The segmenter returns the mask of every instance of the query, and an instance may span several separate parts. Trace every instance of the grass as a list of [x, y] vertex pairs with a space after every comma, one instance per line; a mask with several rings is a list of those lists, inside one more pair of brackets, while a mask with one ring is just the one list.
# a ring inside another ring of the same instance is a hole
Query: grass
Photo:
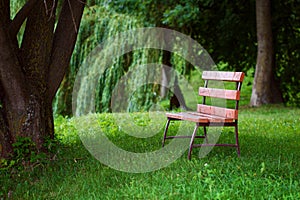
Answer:
[[[241, 108], [239, 126], [241, 150], [241, 158], [237, 157], [235, 150], [231, 148], [216, 147], [204, 158], [198, 158], [198, 149], [193, 150], [192, 161], [187, 161], [187, 151], [179, 158], [166, 167], [155, 171], [144, 173], [131, 173], [119, 171], [102, 164], [91, 155], [82, 144], [78, 135], [75, 126], [78, 121], [60, 117], [56, 119], [56, 133], [59, 140], [58, 151], [53, 161], [20, 171], [1, 171], [0, 194], [4, 198], [10, 196], [14, 199], [300, 199], [300, 142], [300, 109], [288, 108], [278, 105], [273, 106], [265, 106], [261, 108], [249, 108], [245, 106]], [[157, 134], [148, 138], [138, 138], [124, 134], [131, 130], [136, 130], [136, 126], [129, 130], [125, 130], [115, 124], [111, 114], [101, 114], [96, 117], [97, 121], [88, 125], [89, 131], [94, 126], [99, 126], [115, 144], [129, 151], [136, 152], [147, 152], [160, 149], [161, 138], [163, 129], [159, 129]], [[140, 113], [132, 121], [146, 127], [151, 123], [146, 113]], [[230, 128], [223, 130], [220, 140], [227, 140], [234, 134]], [[159, 122], [161, 118], [154, 118]], [[81, 118], [81, 122], [87, 119]], [[176, 126], [171, 132], [176, 130]]]
[[[204, 158], [198, 158], [199, 149], [194, 149], [191, 162], [187, 160], [187, 151], [164, 168], [144, 173], [129, 173], [113, 169], [95, 159], [85, 147], [77, 134], [82, 132], [91, 134], [100, 130], [118, 147], [131, 152], [142, 153], [160, 150], [162, 134], [165, 121], [164, 115], [158, 115], [146, 113], [137, 113], [127, 116], [107, 114], [102, 114], [83, 117], [78, 120], [57, 117], [55, 122], [56, 136], [59, 141], [57, 152], [51, 161], [42, 163], [22, 170], [16, 168], [9, 171], [0, 170], [0, 199], [52, 199], [300, 199], [300, 142], [300, 109], [285, 107], [281, 105], [264, 106], [260, 108], [251, 108], [247, 106], [251, 95], [251, 78], [246, 77], [242, 90], [240, 106], [239, 127], [241, 151], [241, 158], [237, 157], [235, 149], [220, 147], [216, 147]], [[233, 129], [227, 128], [222, 130], [219, 141], [232, 141]], [[171, 134], [179, 130], [180, 123], [175, 123], [170, 129]], [[187, 132], [191, 132], [193, 124], [182, 125]], [[117, 116], [119, 120], [119, 124], [114, 123]]]

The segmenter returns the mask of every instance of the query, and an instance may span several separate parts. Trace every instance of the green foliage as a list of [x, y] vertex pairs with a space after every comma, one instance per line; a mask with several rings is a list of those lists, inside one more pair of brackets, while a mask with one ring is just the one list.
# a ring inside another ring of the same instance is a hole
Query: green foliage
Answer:
[[[229, 1], [228, 0], [219, 2], [211, 0], [187, 0], [165, 1], [156, 2], [156, 0], [138, 1], [127, 1], [119, 0], [110, 2], [111, 8], [121, 13], [128, 13], [140, 17], [146, 21], [150, 22], [155, 26], [161, 26], [174, 29], [189, 35], [200, 43], [212, 56], [216, 63], [221, 62], [229, 63], [229, 69], [242, 70], [246, 71], [254, 66], [256, 59], [256, 32], [255, 9], [255, 0]], [[150, 6], [156, 5], [154, 9]], [[232, 49], [233, 44], [238, 44], [233, 47]]]
[[[207, 50], [218, 65], [223, 64], [222, 70], [239, 71], [244, 71], [253, 76], [256, 61], [257, 49], [255, 10], [255, 0], [228, 1], [198, 0], [178, 0], [174, 1], [166, 0], [161, 1], [155, 0], [138, 1], [134, 0], [118, 0], [112, 1], [90, 0], [83, 17], [78, 39], [71, 62], [71, 68], [65, 79], [54, 104], [55, 112], [67, 116], [71, 116], [71, 97], [75, 76], [82, 62], [95, 46], [120, 32], [139, 27], [157, 26], [173, 29], [189, 35], [196, 40]], [[299, 51], [300, 37], [298, 12], [300, 8], [298, 0], [281, 1], [277, 0], [272, 3], [273, 31], [276, 61], [275, 70], [275, 78], [282, 92], [286, 105], [295, 106], [300, 106], [299, 72]], [[153, 62], [157, 63], [161, 62], [161, 53], [141, 51], [129, 53], [117, 59], [113, 65], [105, 71], [98, 81], [96, 109], [99, 112], [110, 112], [111, 93], [119, 79], [127, 73], [135, 65]], [[131, 98], [131, 103], [127, 110], [134, 111], [149, 109], [153, 103], [160, 101], [158, 93], [160, 87], [156, 85], [149, 85], [138, 89]], [[183, 60], [172, 55], [172, 63], [176, 70], [189, 77], [193, 68]], [[139, 80], [131, 80], [137, 83]]]
[[[65, 105], [71, 105], [71, 95], [76, 75], [83, 61], [91, 52], [98, 45], [117, 34], [130, 29], [135, 28], [144, 27], [140, 20], [133, 16], [121, 14], [108, 10], [106, 7], [94, 5], [86, 9], [83, 17], [78, 39], [71, 61], [71, 69], [65, 78], [64, 84], [62, 86], [59, 90], [56, 100], [54, 104], [54, 109], [57, 114], [72, 115], [70, 108]], [[129, 53], [117, 59], [103, 72], [98, 81], [98, 85], [96, 93], [96, 111], [101, 112], [110, 112], [111, 110], [110, 104], [112, 92], [117, 83], [124, 74], [132, 68], [142, 64], [151, 63], [158, 59], [159, 51], [151, 51], [144, 49], [146, 50], [137, 51]], [[136, 98], [129, 110], [135, 110], [149, 106], [149, 105], [155, 97], [150, 94], [144, 92], [139, 94], [139, 98]], [[153, 90], [153, 87], [149, 86], [144, 86], [147, 91]], [[133, 77], [137, 80], [131, 80], [131, 82], [136, 82], [138, 81], [137, 77]], [[144, 99], [150, 99], [146, 102], [141, 101]]]
[[[216, 63], [222, 62], [229, 63], [227, 70], [246, 70], [254, 66], [256, 55], [256, 48], [254, 44], [256, 40], [255, 25], [255, 1], [225, 1], [219, 2], [213, 1], [191, 0], [189, 1], [181, 1], [169, 11], [164, 14], [164, 22], [172, 28], [173, 28], [190, 35], [198, 41], [209, 52]], [[238, 44], [233, 47], [232, 49], [233, 44]]]
[[[141, 15], [148, 16], [143, 19], [150, 21], [158, 27], [161, 23], [165, 26], [190, 35], [208, 50], [216, 63], [228, 63], [226, 70], [247, 71], [255, 67], [257, 48], [255, 10], [255, 0], [247, 1], [248, 0], [237, 1], [223, 1], [219, 2], [211, 0], [185, 0], [167, 1], [154, 12], [149, 5], [158, 3], [154, 0], [146, 1], [114, 1], [110, 5], [118, 12], [129, 13], [139, 16]], [[298, 73], [299, 69], [298, 61], [300, 56], [299, 55], [300, 34], [299, 28], [299, 15], [300, 5], [298, 0], [281, 1], [277, 0], [272, 3], [272, 22], [275, 47], [276, 66], [275, 67], [275, 78], [282, 91], [284, 100], [287, 105], [300, 105], [299, 96], [300, 98], [299, 82], [300, 78]]]
[[300, 4], [299, 0], [280, 1], [278, 0], [273, 3], [273, 33], [275, 46], [276, 64], [275, 70], [276, 74], [276, 80], [281, 89], [283, 93], [283, 98], [287, 105], [294, 106], [300, 106], [300, 90], [299, 86], [300, 82], [300, 72], [299, 74], [300, 67], [299, 65], [300, 53], [299, 49], [300, 45], [300, 18], [298, 13], [300, 12]]
[[26, 0], [20, 0], [18, 1], [10, 1], [10, 6], [11, 18], [14, 18], [15, 16], [15, 15], [26, 2]]
[[171, 9], [168, 8], [163, 14], [163, 18], [162, 23], [167, 25], [171, 27], [176, 27], [177, 29], [179, 28], [188, 27], [191, 21], [197, 20], [198, 16], [201, 14], [198, 6], [189, 2], [188, 2], [183, 5], [181, 4], [175, 4], [175, 7]]
[[54, 121], [55, 127], [55, 137], [59, 142], [60, 143], [67, 146], [76, 144], [78, 141], [78, 135], [77, 131], [75, 127], [74, 120], [71, 119], [60, 115], [55, 118], [55, 123]]
[[141, 1], [131, 0], [117, 0], [113, 1], [110, 1], [108, 4], [109, 8], [116, 11], [116, 12], [121, 13], [127, 14], [135, 16], [143, 21], [143, 22], [146, 27], [151, 26], [156, 26], [160, 27], [163, 25], [161, 19], [162, 21], [164, 11], [169, 7], [173, 5], [177, 2], [176, 1], [164, 0], [145, 0]]
[[[33, 168], [38, 165], [43, 165], [47, 163], [48, 163], [48, 158], [46, 153], [44, 152], [37, 152], [37, 149], [35, 143], [28, 137], [17, 137], [17, 138], [16, 142], [12, 144], [14, 151], [14, 153], [10, 159], [2, 159], [0, 162], [0, 167], [1, 171], [12, 170], [21, 170], [31, 168]], [[56, 142], [49, 139], [44, 143], [45, 150], [46, 148], [48, 152], [49, 153], [54, 153], [56, 148]]]
[[27, 161], [31, 160], [31, 155], [34, 154], [35, 146], [34, 142], [29, 138], [27, 137], [18, 137], [16, 142], [12, 145], [14, 148], [15, 157], [18, 159], [23, 159]]

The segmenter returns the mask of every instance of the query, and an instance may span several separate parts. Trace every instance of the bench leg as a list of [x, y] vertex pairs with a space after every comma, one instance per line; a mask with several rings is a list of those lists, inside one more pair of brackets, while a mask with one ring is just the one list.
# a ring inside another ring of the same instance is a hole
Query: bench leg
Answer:
[[167, 134], [168, 129], [171, 119], [168, 118], [165, 128], [164, 133], [162, 144], [162, 147], [164, 147], [165, 142]]
[[194, 142], [195, 137], [199, 126], [198, 125], [197, 123], [196, 125], [193, 132], [191, 139], [190, 144], [188, 155], [188, 159], [191, 160], [191, 155]]
[[236, 123], [235, 127], [235, 131], [236, 143], [237, 153], [240, 158], [240, 149], [239, 145], [238, 132], [238, 126]]

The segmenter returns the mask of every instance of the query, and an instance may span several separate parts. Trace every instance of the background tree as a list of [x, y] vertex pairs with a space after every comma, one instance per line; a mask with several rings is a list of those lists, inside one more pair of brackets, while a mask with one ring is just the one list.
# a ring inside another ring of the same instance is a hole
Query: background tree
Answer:
[[[257, 51], [256, 8], [256, 2], [253, 0], [232, 1], [228, 0], [218, 2], [211, 0], [176, 0], [163, 11], [162, 23], [171, 28], [189, 35], [200, 43], [210, 53], [215, 63], [219, 64], [220, 70], [232, 70], [249, 72], [250, 77], [254, 71], [258, 53]], [[298, 87], [300, 79], [298, 60], [300, 57], [300, 52], [299, 48], [300, 44], [300, 16], [296, 13], [300, 12], [300, 2], [297, 0], [290, 0], [286, 1], [274, 0], [269, 6], [270, 18], [268, 19], [272, 24], [270, 32], [274, 39], [272, 40], [273, 52], [272, 71], [270, 81], [268, 84], [271, 91], [271, 100], [267, 103], [274, 103], [283, 102], [287, 105], [300, 106], [300, 88]], [[184, 71], [188, 73], [190, 68], [186, 67]]]
[[258, 44], [257, 57], [257, 61], [255, 69], [255, 75], [253, 85], [252, 94], [250, 102], [250, 106], [259, 106], [263, 104], [267, 104], [279, 102], [281, 101], [281, 96], [276, 83], [273, 83], [274, 77], [274, 58], [273, 39], [272, 28], [271, 5], [271, 0], [256, 0], [256, 9], [257, 31], [257, 38]]
[[[56, 19], [57, 1], [49, 0], [42, 1], [38, 0], [28, 0], [12, 20], [11, 17], [10, 0], [0, 0], [0, 90], [0, 129], [1, 157], [7, 157], [13, 151], [12, 144], [16, 141], [18, 137], [29, 137], [36, 145], [36, 149], [39, 151], [45, 150], [43, 144], [47, 138], [53, 138], [54, 134], [52, 104], [54, 97], [68, 67], [77, 36], [78, 30], [84, 7], [84, 1], [72, 0], [65, 0], [62, 5], [56, 27], [55, 25]], [[23, 23], [25, 27], [25, 31], [20, 42], [16, 37]]]
[[256, 10], [257, 32], [258, 49], [257, 54], [257, 62], [255, 70], [255, 74], [250, 105], [255, 106], [259, 106], [265, 104], [271, 103], [272, 99], [271, 82], [274, 61], [273, 40], [272, 36], [271, 13], [271, 4], [270, 0], [256, 0]]
[[[161, 1], [153, 0], [138, 1], [134, 0], [117, 0], [111, 1], [101, 0], [89, 1], [89, 8], [84, 16], [82, 25], [79, 31], [79, 39], [72, 58], [70, 70], [60, 90], [55, 103], [56, 114], [72, 115], [71, 104], [72, 83], [75, 78], [77, 70], [85, 56], [98, 44], [106, 38], [130, 28], [153, 26], [167, 27], [189, 35], [200, 43], [210, 54], [220, 70], [243, 71], [249, 76], [254, 76], [257, 57], [256, 10], [256, 0], [246, 0], [234, 1], [226, 0], [222, 1], [206, 0], [165, 0]], [[300, 106], [300, 77], [298, 61], [300, 57], [300, 16], [296, 13], [300, 12], [300, 0], [290, 0], [286, 1], [274, 0], [271, 5], [273, 44], [274, 55], [271, 84], [272, 93], [279, 90], [276, 96], [280, 100], [281, 95], [286, 105]], [[145, 52], [128, 54], [120, 59], [115, 71], [107, 70], [106, 75], [100, 78], [98, 92], [99, 96], [96, 103], [98, 112], [109, 112], [110, 93], [118, 78], [124, 75], [141, 57], [146, 57]], [[147, 108], [154, 101], [158, 99], [152, 92], [160, 93], [154, 85], [135, 93], [140, 96], [130, 105], [134, 105], [133, 111], [142, 107]], [[171, 62], [166, 54], [158, 59], [174, 68], [187, 78], [191, 77], [193, 66], [171, 55]], [[174, 81], [166, 78], [167, 82]], [[273, 87], [279, 89], [274, 91]]]

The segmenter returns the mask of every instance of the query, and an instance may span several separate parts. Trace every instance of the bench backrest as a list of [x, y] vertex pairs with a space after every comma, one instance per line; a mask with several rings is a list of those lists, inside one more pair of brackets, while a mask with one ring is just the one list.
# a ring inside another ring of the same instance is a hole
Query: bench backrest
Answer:
[[[199, 87], [199, 95], [203, 97], [203, 100], [202, 104], [198, 104], [197, 111], [201, 113], [234, 119], [238, 120], [238, 106], [240, 98], [240, 92], [242, 84], [245, 74], [242, 72], [232, 72], [212, 71], [203, 71], [202, 78], [205, 82], [204, 87]], [[235, 109], [230, 108], [206, 105], [206, 97], [226, 99], [227, 100], [235, 100]], [[236, 82], [235, 90], [231, 90], [222, 88], [212, 88], [208, 87], [208, 82], [211, 81]]]

